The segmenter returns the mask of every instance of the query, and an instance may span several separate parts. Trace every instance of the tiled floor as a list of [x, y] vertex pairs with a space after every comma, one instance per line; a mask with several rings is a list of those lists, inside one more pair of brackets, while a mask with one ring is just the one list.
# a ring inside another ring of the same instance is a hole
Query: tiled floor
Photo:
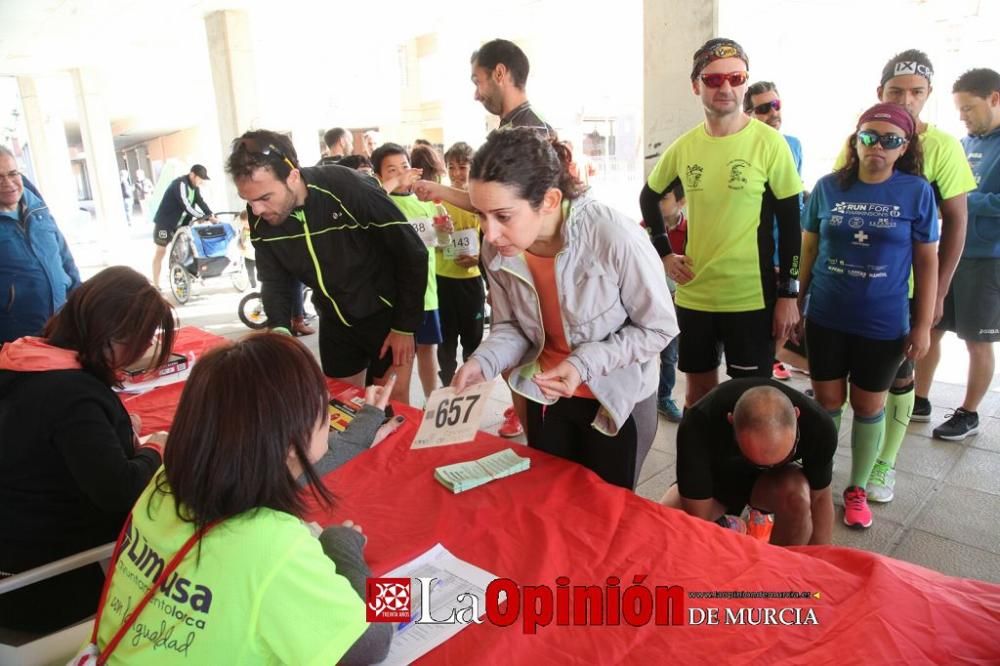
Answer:
[[[947, 337], [944, 358], [930, 397], [934, 407], [931, 424], [911, 424], [897, 463], [896, 500], [886, 505], [873, 504], [874, 524], [870, 529], [856, 532], [841, 523], [840, 498], [850, 466], [850, 411], [845, 414], [834, 470], [834, 498], [838, 505], [833, 538], [836, 544], [864, 549], [896, 557], [950, 574], [1000, 583], [1000, 530], [993, 518], [1000, 515], [1000, 390], [990, 391], [980, 408], [981, 434], [962, 442], [948, 442], [931, 439], [931, 430], [944, 419], [945, 412], [961, 404], [966, 363], [963, 346]], [[214, 286], [202, 290], [197, 298], [177, 311], [183, 324], [199, 326], [224, 336], [238, 338], [248, 331], [237, 320], [236, 309], [240, 296], [227, 283], [217, 281]], [[661, 417], [653, 448], [646, 460], [639, 479], [637, 494], [656, 502], [675, 479], [675, 426]], [[146, 274], [152, 250], [145, 228], [137, 228], [133, 239], [102, 258], [128, 263]], [[484, 415], [483, 429], [495, 433], [504, 410], [509, 404], [509, 390], [499, 380]], [[418, 379], [412, 378], [412, 404], [422, 404]], [[790, 383], [802, 390], [809, 385], [806, 378], [796, 373]], [[101, 256], [91, 248], [78, 248], [79, 256]], [[302, 339], [316, 352], [318, 335]], [[682, 374], [674, 396], [683, 396], [684, 382]], [[98, 270], [81, 260], [85, 276]]]

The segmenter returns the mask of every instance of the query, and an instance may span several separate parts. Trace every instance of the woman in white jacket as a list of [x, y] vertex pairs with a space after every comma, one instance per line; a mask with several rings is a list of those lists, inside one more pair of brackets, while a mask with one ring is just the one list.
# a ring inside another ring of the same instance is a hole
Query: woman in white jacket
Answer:
[[676, 319], [660, 261], [639, 224], [582, 194], [582, 185], [566, 170], [571, 158], [567, 149], [540, 137], [529, 128], [494, 131], [474, 157], [470, 173], [469, 197], [481, 220], [484, 237], [482, 257], [490, 278], [493, 313], [490, 336], [458, 371], [451, 385], [458, 388], [489, 379], [510, 368], [510, 389], [528, 398], [527, 433], [530, 446], [584, 465], [609, 482], [632, 490], [655, 434], [659, 352], [678, 334]]

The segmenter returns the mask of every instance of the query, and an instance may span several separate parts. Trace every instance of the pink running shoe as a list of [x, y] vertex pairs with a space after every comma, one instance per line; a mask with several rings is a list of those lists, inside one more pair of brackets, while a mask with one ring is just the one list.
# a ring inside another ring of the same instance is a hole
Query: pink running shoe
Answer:
[[867, 528], [871, 526], [872, 522], [872, 515], [867, 500], [867, 496], [865, 490], [857, 486], [850, 486], [844, 492], [844, 524], [850, 527]]
[[520, 436], [524, 431], [516, 412], [512, 406], [505, 410], [502, 423], [499, 428], [498, 433], [501, 437], [508, 438], [512, 438]]
[[773, 366], [772, 377], [776, 380], [787, 381], [792, 377], [791, 372], [780, 362], [775, 362]]

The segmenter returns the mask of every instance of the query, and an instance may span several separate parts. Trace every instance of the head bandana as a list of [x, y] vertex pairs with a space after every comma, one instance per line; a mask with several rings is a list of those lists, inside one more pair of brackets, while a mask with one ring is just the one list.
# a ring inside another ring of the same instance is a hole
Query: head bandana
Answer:
[[883, 70], [880, 85], [884, 86], [886, 82], [895, 77], [909, 75], [916, 75], [923, 76], [930, 85], [934, 73], [929, 61], [925, 62], [910, 58], [908, 60], [905, 54], [902, 58], [897, 59], [895, 58], [888, 63]]
[[735, 57], [741, 59], [749, 69], [748, 57], [742, 47], [735, 41], [723, 38], [711, 39], [695, 52], [693, 59], [693, 66], [690, 79], [694, 81], [704, 68], [712, 62], [719, 59]]
[[857, 125], [858, 130], [864, 123], [874, 121], [882, 121], [890, 123], [902, 130], [907, 139], [911, 139], [916, 129], [915, 123], [911, 115], [900, 105], [892, 103], [880, 103], [873, 106], [864, 112], [859, 119]]

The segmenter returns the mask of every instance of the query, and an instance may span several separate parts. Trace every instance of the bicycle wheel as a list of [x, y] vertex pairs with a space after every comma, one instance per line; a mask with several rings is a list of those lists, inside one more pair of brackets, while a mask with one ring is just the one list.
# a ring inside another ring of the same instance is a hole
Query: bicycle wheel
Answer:
[[170, 268], [170, 288], [173, 295], [178, 304], [183, 305], [189, 301], [191, 296], [191, 279], [184, 267], [178, 264], [173, 264]]
[[250, 287], [250, 282], [249, 275], [244, 267], [244, 269], [231, 273], [231, 280], [234, 288], [240, 292], [246, 292]]
[[248, 294], [241, 299], [238, 310], [238, 315], [241, 321], [248, 327], [254, 330], [265, 329], [268, 325], [268, 319], [264, 310], [260, 292], [255, 291]]
[[313, 293], [312, 289], [308, 287], [305, 287], [303, 293], [304, 314], [307, 320], [311, 321], [317, 315], [315, 306], [312, 299]]

